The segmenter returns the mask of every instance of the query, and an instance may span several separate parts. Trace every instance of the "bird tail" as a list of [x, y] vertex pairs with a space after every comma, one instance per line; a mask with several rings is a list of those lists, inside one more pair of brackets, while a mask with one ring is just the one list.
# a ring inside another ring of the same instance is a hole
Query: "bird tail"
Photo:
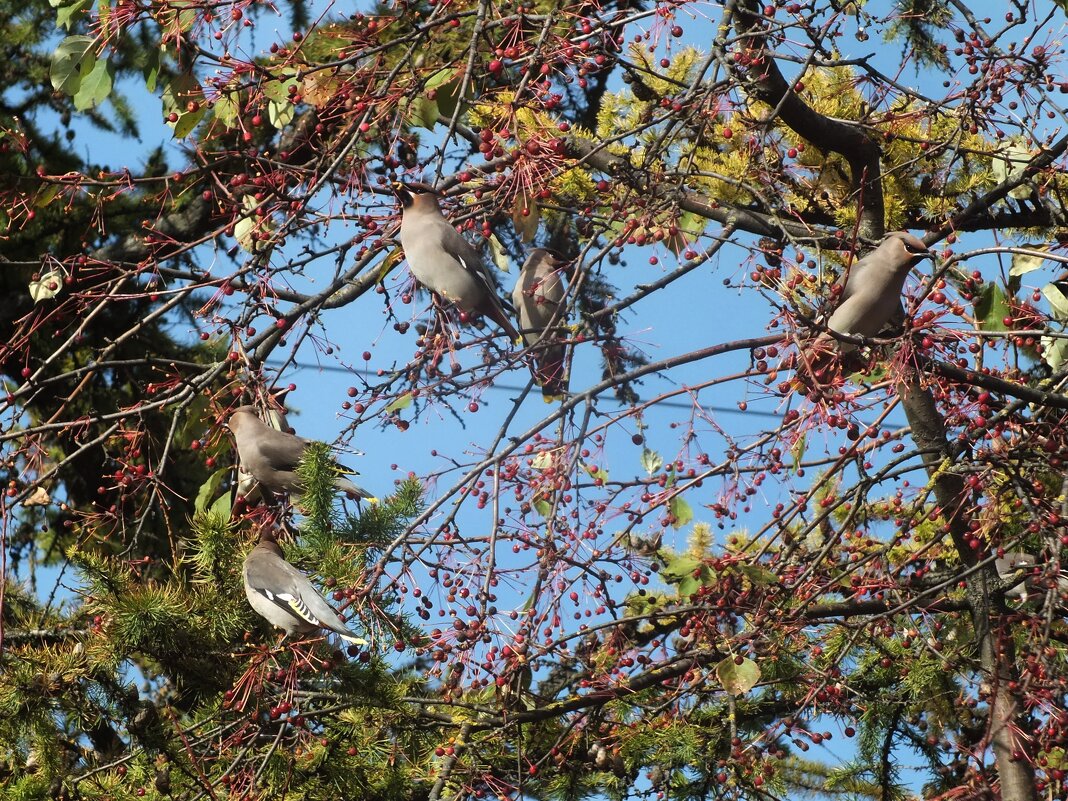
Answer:
[[533, 373], [536, 381], [541, 387], [543, 398], [547, 403], [562, 401], [567, 397], [568, 377], [565, 372], [565, 356], [564, 349], [560, 347], [548, 347], [534, 357]]
[[377, 502], [376, 496], [341, 475], [334, 479], [334, 487], [341, 491], [372, 502]]
[[491, 301], [486, 306], [484, 313], [496, 322], [507, 334], [513, 342], [517, 342], [521, 341], [521, 336], [498, 302]]

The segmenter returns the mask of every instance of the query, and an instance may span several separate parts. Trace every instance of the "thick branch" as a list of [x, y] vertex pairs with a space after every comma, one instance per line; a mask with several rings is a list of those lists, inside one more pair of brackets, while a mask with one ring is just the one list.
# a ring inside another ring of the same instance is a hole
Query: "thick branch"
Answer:
[[771, 106], [783, 122], [796, 133], [821, 149], [838, 153], [846, 159], [850, 167], [851, 187], [860, 212], [860, 232], [863, 237], [875, 239], [881, 237], [884, 224], [884, 205], [881, 175], [881, 151], [877, 144], [857, 125], [820, 114], [801, 100], [781, 72], [775, 60], [775, 53], [767, 48], [760, 7], [754, 0], [749, 0], [746, 8], [738, 8], [738, 32], [748, 40], [752, 49], [763, 53], [762, 71], [757, 77], [740, 71], [739, 76], [753, 96]]

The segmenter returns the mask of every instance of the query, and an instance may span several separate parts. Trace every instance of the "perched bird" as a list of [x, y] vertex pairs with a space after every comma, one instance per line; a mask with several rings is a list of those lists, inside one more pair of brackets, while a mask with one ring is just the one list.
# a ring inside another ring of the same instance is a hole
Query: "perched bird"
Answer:
[[[309, 440], [275, 429], [261, 421], [252, 406], [242, 406], [232, 413], [227, 424], [234, 436], [241, 466], [266, 488], [275, 492], [284, 492], [300, 495], [302, 487], [301, 480], [295, 472], [306, 447], [310, 444]], [[361, 498], [374, 500], [374, 496], [342, 475], [338, 475], [333, 482], [337, 489]], [[350, 469], [337, 465], [339, 472], [354, 474]]]
[[561, 276], [561, 264], [553, 253], [543, 248], [537, 248], [531, 252], [520, 271], [512, 296], [513, 303], [517, 311], [523, 340], [528, 347], [538, 346], [533, 354], [535, 379], [542, 389], [543, 396], [546, 402], [562, 398], [566, 394], [565, 353], [564, 307], [565, 289]]
[[[828, 329], [837, 333], [866, 337], [875, 336], [891, 319], [900, 306], [901, 293], [909, 270], [921, 260], [932, 255], [925, 244], [918, 238], [906, 232], [896, 232], [889, 235], [870, 253], [852, 265], [848, 272], [838, 303], [827, 322]], [[843, 354], [856, 350], [857, 345], [839, 340], [837, 349]]]
[[[1036, 571], [1037, 560], [1033, 554], [1018, 551], [1016, 552], [1007, 552], [1002, 556], [995, 559], [995, 567], [1000, 578], [1004, 581], [1016, 581], [1005, 592], [1006, 597], [1025, 602], [1030, 595], [1044, 595], [1051, 588], [1044, 585]], [[1068, 593], [1068, 573], [1062, 571], [1056, 575], [1056, 590], [1062, 596]]]
[[491, 318], [515, 341], [519, 335], [502, 306], [494, 281], [476, 250], [443, 215], [435, 192], [428, 187], [398, 183], [392, 185], [403, 209], [399, 238], [411, 271], [419, 283], [447, 302], [454, 303], [463, 313], [475, 313]]
[[275, 627], [283, 629], [287, 635], [309, 633], [324, 629], [334, 632], [353, 644], [366, 644], [365, 640], [358, 637], [340, 622], [337, 614], [303, 573], [285, 560], [274, 531], [269, 528], [262, 528], [259, 541], [245, 559], [243, 570], [243, 580], [246, 597], [253, 609]]

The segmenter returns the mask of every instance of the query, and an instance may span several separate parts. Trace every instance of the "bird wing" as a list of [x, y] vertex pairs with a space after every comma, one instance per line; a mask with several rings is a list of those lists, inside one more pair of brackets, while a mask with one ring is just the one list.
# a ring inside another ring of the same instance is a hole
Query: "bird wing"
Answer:
[[284, 559], [274, 557], [269, 560], [258, 560], [246, 566], [247, 582], [251, 588], [274, 604], [314, 626], [333, 630], [340, 634], [352, 635], [350, 631], [338, 622], [336, 613], [304, 574]]
[[282, 471], [290, 471], [296, 469], [308, 441], [303, 438], [265, 426], [259, 437], [257, 444], [258, 449], [262, 457], [268, 460], [272, 469]]
[[486, 267], [483, 260], [470, 242], [460, 234], [456, 230], [451, 224], [443, 220], [440, 243], [443, 250], [454, 259], [470, 274], [477, 279], [482, 287], [499, 305], [503, 305], [498, 295], [499, 290], [492, 276]]
[[299, 585], [294, 579], [294, 573], [307, 583], [307, 579], [288, 563], [279, 558], [269, 559], [249, 560], [245, 566], [245, 575], [247, 586], [253, 591], [286, 612], [314, 626], [322, 625], [306, 601]]

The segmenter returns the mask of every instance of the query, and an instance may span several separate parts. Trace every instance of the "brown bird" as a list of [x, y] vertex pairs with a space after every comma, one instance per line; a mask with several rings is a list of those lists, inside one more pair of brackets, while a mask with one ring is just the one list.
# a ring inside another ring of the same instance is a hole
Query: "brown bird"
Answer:
[[[866, 337], [875, 336], [891, 319], [898, 309], [905, 280], [911, 268], [923, 259], [933, 256], [923, 241], [907, 232], [896, 232], [890, 234], [871, 252], [852, 265], [848, 272], [838, 303], [827, 322], [827, 327], [832, 331], [843, 334]], [[847, 342], [838, 342], [838, 349], [842, 354], [855, 350], [857, 346]]]
[[420, 283], [444, 301], [454, 304], [464, 313], [473, 313], [488, 317], [498, 324], [515, 341], [520, 336], [503, 308], [493, 279], [476, 250], [443, 215], [435, 192], [428, 187], [395, 183], [394, 190], [402, 206], [402, 217], [399, 240], [412, 273]]
[[890, 233], [877, 247], [850, 267], [844, 277], [837, 303], [826, 322], [828, 330], [809, 342], [807, 348], [799, 355], [807, 366], [807, 371], [821, 382], [827, 381], [829, 373], [837, 371], [834, 356], [845, 357], [858, 350], [858, 345], [835, 338], [832, 332], [859, 337], [875, 337], [899, 313], [904, 282], [911, 268], [923, 259], [933, 257], [922, 240], [907, 232]]
[[568, 380], [565, 370], [566, 347], [563, 343], [566, 339], [566, 315], [564, 304], [566, 291], [561, 277], [562, 267], [557, 257], [548, 249], [538, 248], [530, 253], [521, 269], [511, 298], [517, 311], [523, 340], [532, 350], [534, 378], [541, 387], [544, 400], [548, 402], [561, 399], [566, 395]]
[[[241, 466], [262, 485], [272, 491], [300, 495], [303, 484], [295, 471], [310, 441], [292, 434], [280, 431], [265, 424], [258, 416], [253, 406], [241, 406], [232, 413], [227, 424], [234, 436]], [[374, 500], [374, 495], [338, 474], [333, 483], [337, 489], [361, 498]], [[356, 474], [351, 470], [337, 464], [338, 473]]]

